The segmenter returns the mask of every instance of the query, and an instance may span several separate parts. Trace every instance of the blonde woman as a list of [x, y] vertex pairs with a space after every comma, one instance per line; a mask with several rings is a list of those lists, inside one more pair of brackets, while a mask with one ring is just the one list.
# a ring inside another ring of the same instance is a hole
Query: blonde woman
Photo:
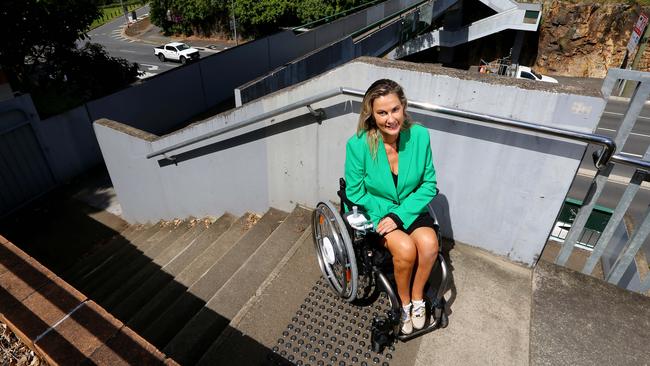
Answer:
[[408, 335], [414, 329], [421, 329], [425, 325], [426, 315], [424, 300], [424, 287], [437, 257], [439, 245], [433, 226], [433, 220], [428, 214], [427, 205], [436, 194], [436, 174], [433, 164], [428, 130], [421, 126], [412, 124], [406, 112], [407, 102], [402, 86], [391, 80], [381, 79], [372, 84], [364, 95], [356, 134], [348, 140], [346, 148], [345, 177], [347, 182], [346, 193], [349, 200], [364, 208], [374, 222], [376, 231], [383, 236], [384, 244], [392, 255], [398, 295], [402, 303], [401, 332]]

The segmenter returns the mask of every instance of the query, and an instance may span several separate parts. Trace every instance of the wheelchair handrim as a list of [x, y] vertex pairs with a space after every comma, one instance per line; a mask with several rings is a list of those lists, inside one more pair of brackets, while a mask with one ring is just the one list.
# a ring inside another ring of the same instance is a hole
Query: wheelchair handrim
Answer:
[[[319, 264], [321, 271], [337, 294], [347, 301], [352, 301], [355, 299], [357, 290], [357, 272], [356, 261], [351, 241], [340, 216], [332, 204], [328, 202], [324, 203], [320, 202], [313, 214], [312, 227], [313, 238]], [[335, 257], [334, 263], [329, 263], [326, 259], [328, 256], [323, 246], [323, 239], [327, 238], [329, 244], [333, 250]]]

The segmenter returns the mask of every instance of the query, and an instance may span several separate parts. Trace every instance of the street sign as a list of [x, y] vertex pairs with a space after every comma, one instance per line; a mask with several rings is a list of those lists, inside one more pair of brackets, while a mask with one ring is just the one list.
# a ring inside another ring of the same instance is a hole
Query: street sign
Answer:
[[627, 45], [627, 48], [630, 53], [634, 52], [644, 32], [649, 20], [647, 14], [641, 13], [634, 27], [632, 32], [631, 37]]

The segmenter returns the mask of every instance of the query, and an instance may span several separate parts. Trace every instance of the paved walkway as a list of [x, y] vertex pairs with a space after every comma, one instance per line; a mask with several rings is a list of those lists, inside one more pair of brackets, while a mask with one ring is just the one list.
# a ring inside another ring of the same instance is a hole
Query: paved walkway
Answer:
[[430, 333], [422, 338], [415, 366], [444, 365], [527, 365], [529, 358], [529, 338], [531, 299], [531, 282], [532, 270], [512, 263], [490, 253], [462, 244], [456, 244], [450, 252], [453, 279], [452, 284], [451, 297], [448, 301], [451, 311], [447, 328]]

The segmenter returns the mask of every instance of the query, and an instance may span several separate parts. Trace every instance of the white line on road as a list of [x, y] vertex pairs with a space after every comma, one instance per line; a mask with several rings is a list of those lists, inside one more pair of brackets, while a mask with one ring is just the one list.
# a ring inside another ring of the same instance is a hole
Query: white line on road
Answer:
[[120, 52], [129, 53], [138, 53], [138, 51], [132, 50], [119, 49], [116, 51]]
[[[650, 138], [650, 135], [637, 133], [633, 132], [632, 132], [629, 134], [636, 136], [648, 138]], [[612, 132], [617, 132], [617, 130], [605, 128], [597, 128], [598, 130], [602, 130]]]
[[[606, 114], [620, 116], [624, 116], [624, 114], [623, 113], [619, 113], [615, 112], [604, 111], [603, 114]], [[650, 117], [642, 116], [638, 116], [639, 120], [640, 119], [650, 120]]]

